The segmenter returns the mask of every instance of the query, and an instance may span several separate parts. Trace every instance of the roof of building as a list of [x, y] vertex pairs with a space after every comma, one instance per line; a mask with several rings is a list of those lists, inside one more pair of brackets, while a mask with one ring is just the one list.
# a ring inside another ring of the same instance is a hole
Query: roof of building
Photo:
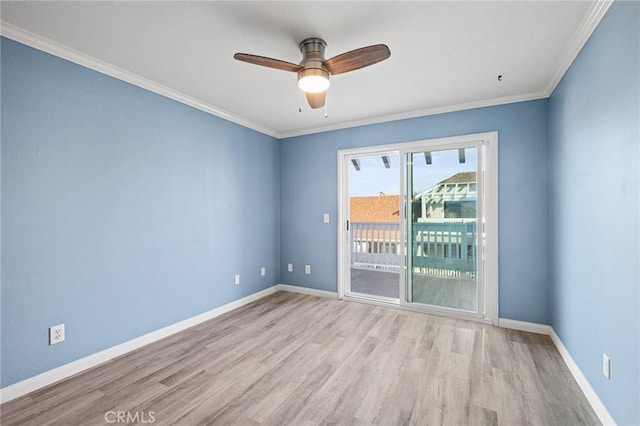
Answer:
[[461, 183], [476, 182], [476, 171], [472, 172], [460, 172], [442, 181], [438, 182], [438, 184]]
[[424, 198], [426, 202], [438, 204], [444, 201], [448, 201], [468, 199], [476, 199], [476, 172], [460, 172], [439, 182], [432, 187], [420, 193], [414, 197], [414, 200], [419, 200]]
[[353, 222], [399, 222], [399, 195], [379, 195], [377, 196], [359, 196], [350, 198], [350, 220]]

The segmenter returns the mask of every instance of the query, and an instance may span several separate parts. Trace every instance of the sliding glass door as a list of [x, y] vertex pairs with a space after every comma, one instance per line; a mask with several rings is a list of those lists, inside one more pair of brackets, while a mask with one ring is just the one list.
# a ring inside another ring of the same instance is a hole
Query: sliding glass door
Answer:
[[478, 262], [478, 224], [481, 216], [482, 178], [479, 149], [476, 145], [451, 149], [410, 152], [406, 154], [406, 199], [410, 201], [407, 211], [406, 225], [407, 255], [405, 260], [407, 265], [406, 284], [407, 303], [421, 304], [476, 313], [481, 304], [482, 286], [481, 262]]
[[339, 215], [339, 297], [354, 298], [403, 305], [407, 308], [459, 317], [497, 321], [497, 230], [497, 133], [490, 133], [338, 151], [340, 200]]
[[400, 271], [402, 260], [400, 253], [401, 236], [400, 191], [400, 155], [396, 152], [384, 152], [371, 155], [346, 157], [348, 176], [348, 207], [349, 215], [348, 238], [349, 276], [347, 293], [393, 303], [399, 303]]

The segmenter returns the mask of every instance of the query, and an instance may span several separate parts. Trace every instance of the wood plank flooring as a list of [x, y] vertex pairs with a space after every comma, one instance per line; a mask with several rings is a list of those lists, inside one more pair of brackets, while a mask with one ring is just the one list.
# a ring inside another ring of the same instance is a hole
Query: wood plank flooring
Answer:
[[338, 424], [343, 425], [585, 425], [600, 424], [548, 337], [386, 307], [280, 292], [125, 355], [73, 377], [1, 405], [1, 425], [97, 425], [112, 424], [119, 412], [130, 415], [121, 420], [149, 424], [152, 417], [155, 424], [288, 425]]

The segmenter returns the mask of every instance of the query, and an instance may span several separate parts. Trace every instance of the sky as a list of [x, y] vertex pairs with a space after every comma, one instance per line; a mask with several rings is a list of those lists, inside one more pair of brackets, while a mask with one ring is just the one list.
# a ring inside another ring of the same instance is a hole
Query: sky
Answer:
[[[394, 195], [399, 193], [399, 155], [389, 155], [391, 167], [386, 170], [380, 155], [367, 157], [360, 157], [361, 171], [356, 171], [353, 165], [349, 164], [349, 196], [366, 196], [379, 195], [381, 191], [386, 195]], [[459, 172], [476, 170], [476, 147], [465, 148], [465, 163], [459, 164], [458, 149], [431, 152], [432, 162], [431, 166], [426, 164], [425, 157], [422, 152], [412, 154], [414, 158], [413, 167], [413, 192], [418, 193], [428, 189], [437, 183]]]

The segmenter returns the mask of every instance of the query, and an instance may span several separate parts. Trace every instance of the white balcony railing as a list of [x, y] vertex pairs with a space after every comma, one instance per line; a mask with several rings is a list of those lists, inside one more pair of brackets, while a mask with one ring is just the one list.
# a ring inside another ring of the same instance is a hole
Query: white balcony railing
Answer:
[[[414, 273], [439, 276], [459, 276], [463, 275], [474, 276], [476, 267], [477, 243], [476, 221], [472, 219], [442, 219], [419, 223], [413, 223], [411, 227], [411, 264]], [[351, 268], [398, 272], [402, 263], [400, 252], [401, 236], [399, 223], [379, 222], [351, 222]]]
[[351, 222], [351, 261], [352, 267], [360, 269], [368, 269], [394, 271], [395, 272], [399, 271], [401, 261], [400, 256], [400, 229], [398, 223], [376, 222]]

